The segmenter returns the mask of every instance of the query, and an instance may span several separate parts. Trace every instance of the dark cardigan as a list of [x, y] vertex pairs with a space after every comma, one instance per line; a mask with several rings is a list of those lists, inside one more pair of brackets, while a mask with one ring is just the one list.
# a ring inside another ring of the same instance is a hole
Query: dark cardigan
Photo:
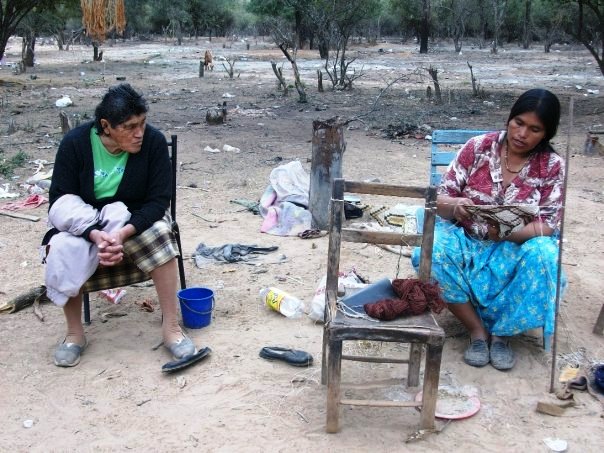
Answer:
[[[138, 153], [130, 154], [127, 163], [122, 180], [115, 195], [97, 200], [94, 194], [94, 166], [90, 134], [94, 123], [90, 122], [73, 129], [64, 137], [59, 146], [55, 161], [49, 194], [50, 207], [61, 196], [67, 194], [79, 195], [86, 203], [98, 209], [117, 201], [123, 202], [131, 213], [131, 217], [128, 223], [133, 225], [137, 235], [149, 228], [153, 223], [163, 217], [169, 205], [171, 197], [171, 165], [165, 137], [160, 131], [150, 125], [146, 126], [141, 149]], [[96, 226], [88, 229], [83, 235], [87, 240], [91, 229], [101, 229]]]

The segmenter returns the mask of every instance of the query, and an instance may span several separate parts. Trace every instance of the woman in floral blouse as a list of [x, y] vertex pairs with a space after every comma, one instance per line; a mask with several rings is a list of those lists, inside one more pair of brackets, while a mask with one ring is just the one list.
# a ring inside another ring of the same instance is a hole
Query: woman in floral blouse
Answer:
[[[496, 369], [505, 370], [513, 367], [515, 360], [508, 338], [530, 329], [543, 327], [545, 336], [553, 334], [557, 280], [558, 245], [555, 235], [561, 217], [565, 164], [549, 143], [556, 133], [560, 116], [560, 103], [555, 95], [545, 89], [532, 89], [521, 95], [512, 107], [505, 131], [488, 133], [471, 139], [463, 146], [443, 176], [437, 201], [437, 213], [445, 220], [437, 222], [432, 267], [433, 277], [439, 282], [449, 309], [469, 331], [470, 343], [464, 354], [464, 362], [479, 367], [491, 363]], [[538, 213], [526, 224], [504, 234], [497, 223], [484, 221], [468, 212], [467, 205], [530, 205], [538, 207]], [[419, 262], [419, 251], [415, 250], [412, 260], [415, 267]]]

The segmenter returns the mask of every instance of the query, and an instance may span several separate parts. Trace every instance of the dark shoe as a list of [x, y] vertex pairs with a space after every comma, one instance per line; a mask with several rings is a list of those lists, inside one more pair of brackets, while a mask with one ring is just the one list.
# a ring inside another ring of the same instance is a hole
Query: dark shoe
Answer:
[[164, 343], [166, 347], [177, 361], [193, 355], [197, 353], [197, 350], [194, 344], [190, 338], [183, 334], [182, 338], [170, 344]]
[[84, 344], [82, 345], [75, 343], [66, 343], [65, 340], [59, 345], [55, 351], [54, 356], [54, 362], [56, 366], [63, 367], [72, 367], [77, 365], [80, 361], [81, 355], [87, 346], [87, 341], [88, 340], [84, 339]]
[[476, 340], [471, 340], [470, 344], [464, 353], [464, 361], [469, 365], [476, 367], [483, 367], [489, 363], [489, 349], [486, 340], [478, 339]]
[[167, 363], [162, 366], [162, 372], [172, 372], [180, 370], [191, 365], [200, 361], [211, 353], [211, 349], [208, 347], [206, 347], [192, 355], [189, 355], [180, 360], [172, 361]]
[[304, 351], [274, 346], [272, 347], [266, 347], [262, 348], [259, 354], [260, 357], [270, 360], [281, 360], [294, 366], [310, 366], [313, 361], [313, 357], [308, 353]]
[[509, 370], [514, 366], [515, 362], [515, 356], [513, 351], [511, 347], [507, 341], [496, 341], [491, 344], [490, 349], [490, 360], [493, 367], [499, 370]]

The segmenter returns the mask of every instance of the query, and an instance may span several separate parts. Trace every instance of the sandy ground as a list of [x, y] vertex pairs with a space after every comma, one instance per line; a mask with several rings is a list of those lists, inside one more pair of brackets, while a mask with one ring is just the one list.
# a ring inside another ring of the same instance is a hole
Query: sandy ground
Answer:
[[[312, 120], [336, 116], [351, 117], [368, 111], [382, 88], [402, 73], [406, 79], [381, 96], [378, 109], [364, 122], [354, 122], [345, 132], [344, 176], [351, 179], [379, 178], [383, 182], [425, 184], [428, 178], [429, 142], [414, 138], [388, 139], [383, 132], [388, 124], [427, 124], [435, 128], [501, 128], [514, 96], [533, 86], [547, 86], [560, 95], [564, 114], [556, 144], [563, 154], [570, 136], [570, 160], [563, 260], [570, 287], [561, 303], [557, 364], [604, 362], [604, 338], [591, 333], [602, 299], [602, 209], [602, 157], [582, 155], [586, 130], [602, 127], [603, 97], [604, 82], [590, 56], [581, 49], [556, 48], [551, 54], [509, 48], [496, 55], [468, 47], [460, 57], [445, 45], [422, 57], [412, 45], [389, 43], [353, 49], [368, 76], [358, 80], [354, 91], [317, 93], [314, 73], [321, 62], [305, 51], [299, 57], [311, 102], [299, 105], [294, 92], [286, 99], [277, 91], [269, 60], [283, 58], [265, 42], [252, 40], [249, 52], [243, 43], [198, 40], [177, 48], [170, 43], [119, 44], [105, 49], [105, 63], [90, 63], [92, 49], [76, 46], [66, 53], [39, 45], [36, 70], [15, 77], [9, 66], [0, 66], [0, 158], [7, 158], [22, 150], [33, 159], [53, 160], [61, 135], [55, 99], [68, 94], [75, 104], [66, 111], [72, 116], [89, 114], [103, 92], [120, 75], [144, 92], [150, 101], [149, 120], [168, 134], [178, 134], [180, 147], [178, 214], [185, 255], [189, 258], [200, 242], [215, 246], [233, 242], [280, 247], [258, 265], [236, 264], [195, 267], [190, 259], [185, 260], [188, 286], [207, 286], [216, 292], [216, 305], [210, 326], [188, 332], [197, 344], [212, 347], [211, 358], [176, 375], [161, 374], [160, 368], [170, 357], [165, 349], [151, 350], [160, 338], [160, 312], [143, 312], [136, 303], [146, 300], [157, 306], [153, 287], [130, 287], [120, 305], [112, 305], [97, 294], [92, 296], [92, 324], [85, 328], [90, 344], [77, 368], [63, 369], [53, 366], [52, 354], [63, 333], [62, 311], [47, 303], [41, 306], [46, 319], [41, 323], [30, 308], [17, 313], [0, 315], [1, 414], [0, 450], [5, 451], [411, 451], [549, 451], [542, 440], [555, 437], [567, 441], [569, 451], [602, 451], [602, 405], [586, 393], [576, 393], [577, 406], [556, 417], [536, 413], [535, 406], [549, 391], [551, 356], [540, 346], [540, 332], [531, 332], [513, 339], [519, 362], [509, 373], [468, 367], [460, 358], [468, 338], [449, 313], [437, 317], [447, 332], [440, 384], [474, 388], [482, 404], [479, 412], [469, 419], [437, 424], [441, 432], [414, 443], [404, 443], [418, 427], [419, 413], [412, 409], [341, 408], [341, 432], [332, 436], [324, 433], [326, 389], [320, 384], [321, 326], [304, 317], [293, 321], [263, 307], [257, 296], [259, 289], [272, 284], [309, 302], [327, 264], [327, 237], [309, 240], [260, 234], [261, 219], [229, 201], [238, 198], [257, 200], [265, 189], [273, 167], [297, 159], [310, 171]], [[37, 223], [0, 216], [0, 299], [1, 303], [43, 283], [43, 266], [39, 263], [37, 245], [45, 230], [46, 205], [25, 212], [42, 218]], [[344, 382], [369, 381], [365, 389], [346, 390], [346, 395], [412, 399], [419, 389], [405, 387], [405, 367], [347, 362], [342, 366]], [[342, 249], [342, 264], [373, 280], [395, 276], [397, 256], [378, 248], [349, 244]], [[315, 365], [304, 370], [257, 357], [260, 349], [268, 344], [304, 349], [314, 355]], [[440, 68], [446, 103], [437, 107], [423, 98], [429, 81], [412, 73], [433, 63]], [[230, 104], [227, 125], [210, 127], [204, 122], [206, 109], [225, 100]], [[213, 49], [218, 61], [215, 71], [197, 78], [198, 60], [206, 48]], [[354, 343], [346, 348], [382, 355], [406, 349], [385, 344]], [[25, 197], [21, 183], [34, 172], [34, 164], [17, 170], [17, 178], [0, 180]], [[477, 100], [470, 97], [467, 59], [488, 96]], [[237, 56], [236, 79], [226, 79], [221, 57]], [[225, 144], [241, 148], [241, 153], [207, 153], [204, 147], [221, 148]], [[15, 62], [21, 44], [13, 39], [5, 61]], [[568, 99], [575, 97], [573, 128], [569, 131]], [[413, 275], [408, 259], [402, 258], [400, 277]], [[11, 119], [18, 131], [5, 136]], [[386, 389], [373, 388], [376, 381], [386, 381]], [[125, 316], [105, 318], [106, 312], [119, 312]], [[288, 66], [283, 71], [292, 80]]]

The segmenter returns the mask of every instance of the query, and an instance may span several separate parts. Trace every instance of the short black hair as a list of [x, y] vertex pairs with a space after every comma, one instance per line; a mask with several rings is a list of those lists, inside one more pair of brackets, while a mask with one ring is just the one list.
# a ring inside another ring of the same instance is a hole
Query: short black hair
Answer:
[[103, 129], [100, 122], [103, 119], [107, 120], [113, 128], [125, 122], [132, 116], [147, 113], [148, 109], [147, 103], [143, 96], [138, 92], [129, 84], [124, 83], [109, 88], [102, 100], [97, 106], [95, 110], [95, 123], [98, 133], [102, 133]]
[[515, 117], [528, 112], [534, 112], [543, 124], [545, 131], [545, 136], [541, 143], [536, 147], [536, 151], [540, 151], [549, 148], [549, 142], [556, 134], [560, 118], [560, 103], [557, 97], [551, 92], [545, 89], [538, 88], [529, 90], [522, 94], [512, 106], [508, 120], [508, 124]]

